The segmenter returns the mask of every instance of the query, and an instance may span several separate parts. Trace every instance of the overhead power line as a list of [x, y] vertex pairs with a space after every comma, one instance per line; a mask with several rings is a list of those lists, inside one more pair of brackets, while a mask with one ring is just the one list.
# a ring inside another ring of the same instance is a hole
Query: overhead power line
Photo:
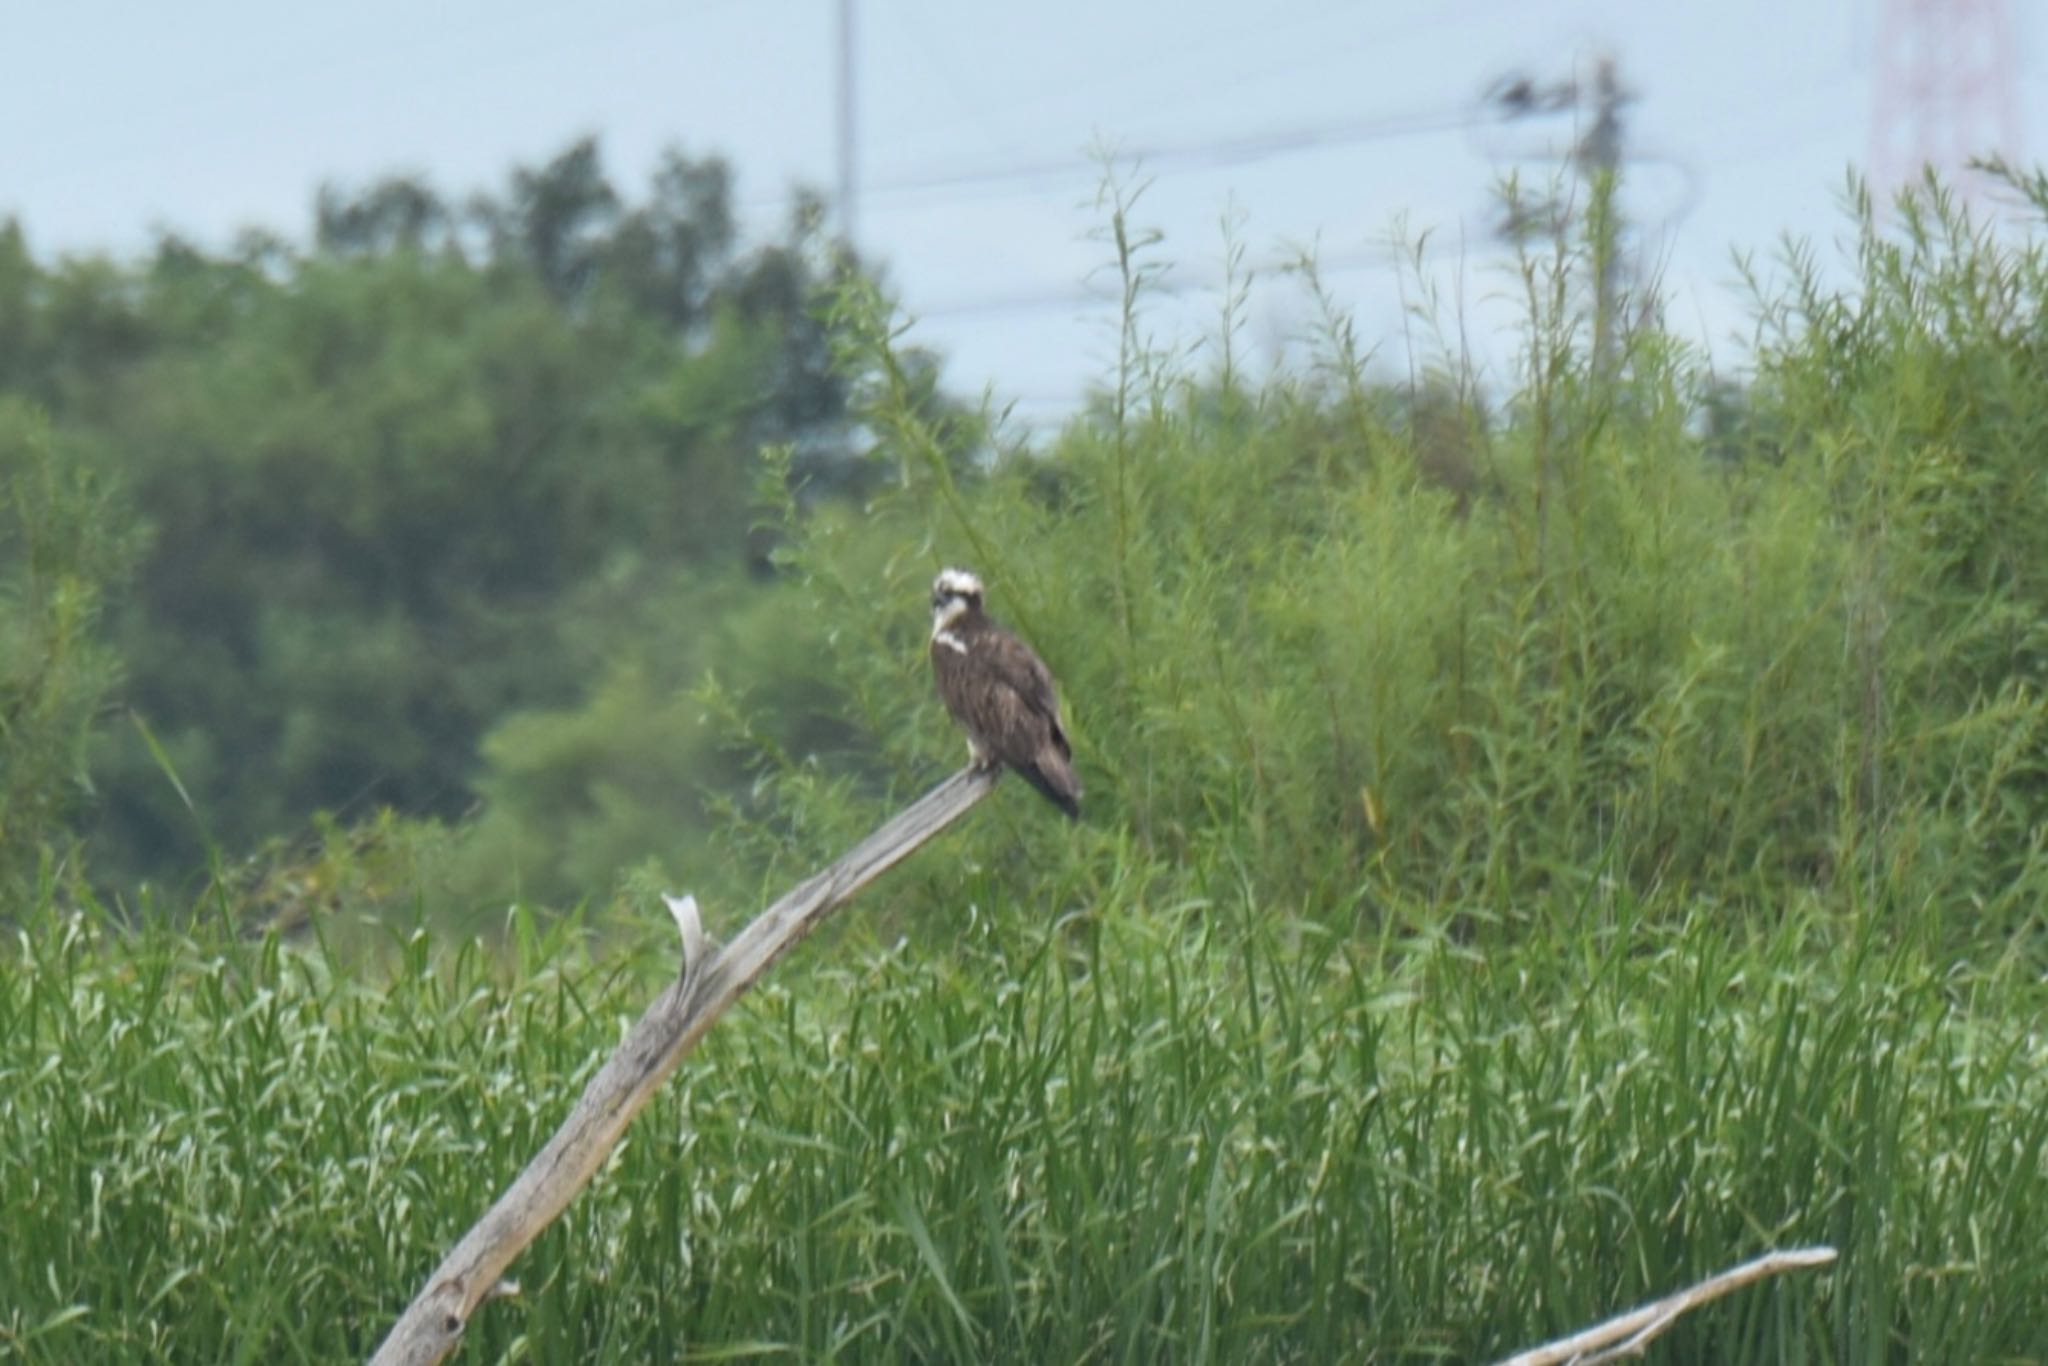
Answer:
[[[1256, 135], [1214, 141], [1125, 145], [1107, 144], [1100, 155], [1074, 155], [981, 167], [919, 172], [853, 185], [856, 152], [843, 132], [839, 141], [841, 221], [849, 225], [856, 216], [855, 197], [865, 203], [882, 196], [907, 196], [959, 190], [1000, 190], [1006, 186], [1069, 180], [1082, 175], [1099, 175], [1106, 161], [1131, 164], [1144, 171], [1205, 170], [1248, 164], [1271, 158], [1325, 149], [1468, 130], [1499, 117], [1493, 110], [1467, 105], [1327, 124], [1279, 129]], [[787, 202], [786, 194], [747, 196], [736, 205], [743, 211], [779, 209]], [[853, 78], [849, 65], [842, 68], [841, 130], [851, 127]]]
[[[1081, 287], [1029, 289], [961, 298], [910, 311], [920, 320], [991, 314], [1116, 307], [1123, 303], [1120, 290]], [[1414, 248], [1385, 247], [1315, 257], [1315, 267], [1320, 274], [1333, 275], [1360, 269], [1377, 269], [1415, 259]], [[1221, 290], [1227, 286], [1222, 274], [1165, 276], [1147, 283], [1143, 292], [1146, 298], [1171, 298]], [[1275, 258], [1252, 267], [1247, 277], [1265, 277], [1293, 273], [1300, 262], [1298, 257]]]
[[[1376, 141], [1462, 130], [1481, 115], [1466, 104], [1457, 108], [1410, 113], [1363, 120], [1277, 130], [1238, 139], [1107, 148], [1109, 158], [1135, 163], [1148, 170], [1210, 169], [1244, 164], [1288, 154]], [[908, 175], [875, 182], [869, 192], [904, 194], [1070, 177], [1099, 171], [1103, 158], [1065, 157], [976, 169], [965, 168]]]

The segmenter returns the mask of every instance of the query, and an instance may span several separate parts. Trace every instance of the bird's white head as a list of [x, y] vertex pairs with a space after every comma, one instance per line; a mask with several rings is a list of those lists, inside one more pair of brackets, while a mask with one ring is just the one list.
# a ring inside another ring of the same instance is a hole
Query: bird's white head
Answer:
[[967, 612], [980, 607], [984, 591], [982, 581], [971, 572], [957, 568], [948, 568], [941, 571], [933, 584], [932, 601], [935, 634], [943, 631]]

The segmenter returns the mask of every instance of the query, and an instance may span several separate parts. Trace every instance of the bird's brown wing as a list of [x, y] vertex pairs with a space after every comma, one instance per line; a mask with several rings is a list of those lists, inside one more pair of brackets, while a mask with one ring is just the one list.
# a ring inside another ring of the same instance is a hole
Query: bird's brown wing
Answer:
[[1077, 817], [1081, 788], [1071, 765], [1071, 747], [1060, 719], [1056, 688], [1048, 669], [1028, 646], [1003, 632], [991, 630], [975, 642], [984, 653], [982, 663], [994, 683], [976, 698], [978, 714], [968, 724], [983, 735], [995, 754], [1071, 817]]
[[990, 629], [975, 641], [975, 647], [983, 652], [982, 665], [999, 686], [988, 689], [979, 700], [986, 715], [974, 717], [976, 728], [993, 742], [1000, 757], [1014, 764], [1036, 757], [1042, 745], [1051, 742], [1063, 757], [1070, 757], [1070, 746], [1060, 718], [1056, 685], [1045, 663], [1022, 641], [998, 629]]

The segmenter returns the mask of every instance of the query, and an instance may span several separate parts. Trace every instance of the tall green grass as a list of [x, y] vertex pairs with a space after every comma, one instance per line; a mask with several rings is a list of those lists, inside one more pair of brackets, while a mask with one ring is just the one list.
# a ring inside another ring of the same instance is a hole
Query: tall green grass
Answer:
[[[1060, 920], [992, 913], [973, 879], [952, 943], [877, 945], [859, 932], [806, 955], [716, 1030], [585, 1195], [515, 1269], [523, 1293], [482, 1310], [464, 1359], [1171, 1360], [1191, 1362], [1477, 1360], [1558, 1334], [1768, 1247], [1832, 1242], [1839, 1266], [1752, 1290], [1683, 1322], [1664, 1360], [2037, 1361], [2048, 1312], [2048, 991], [2026, 974], [1976, 975], [1810, 907], [1757, 935], [1702, 903], [1653, 914], [1629, 897], [1544, 904], [1544, 934], [1482, 952], [1445, 938], [1391, 947], [1298, 924], [1232, 891], [1170, 908], [1116, 898]], [[50, 913], [22, 930], [0, 983], [0, 1357], [33, 1362], [346, 1360], [364, 1355], [438, 1258], [551, 1128], [655, 983], [587, 957], [567, 934], [502, 953], [431, 954], [418, 934], [398, 940], [375, 990], [279, 944], [112, 932]]]

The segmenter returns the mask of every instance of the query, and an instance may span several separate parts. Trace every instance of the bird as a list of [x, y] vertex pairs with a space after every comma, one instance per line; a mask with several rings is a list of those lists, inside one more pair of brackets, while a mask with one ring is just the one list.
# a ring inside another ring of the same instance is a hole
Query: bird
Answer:
[[1071, 819], [1078, 819], [1082, 790], [1072, 767], [1070, 743], [1061, 720], [1055, 682], [1048, 668], [1031, 647], [996, 623], [983, 610], [984, 589], [980, 578], [965, 569], [947, 568], [936, 577], [932, 592], [933, 623], [930, 652], [937, 689], [949, 712], [965, 731], [974, 765], [982, 770], [1002, 765], [1014, 770]]

